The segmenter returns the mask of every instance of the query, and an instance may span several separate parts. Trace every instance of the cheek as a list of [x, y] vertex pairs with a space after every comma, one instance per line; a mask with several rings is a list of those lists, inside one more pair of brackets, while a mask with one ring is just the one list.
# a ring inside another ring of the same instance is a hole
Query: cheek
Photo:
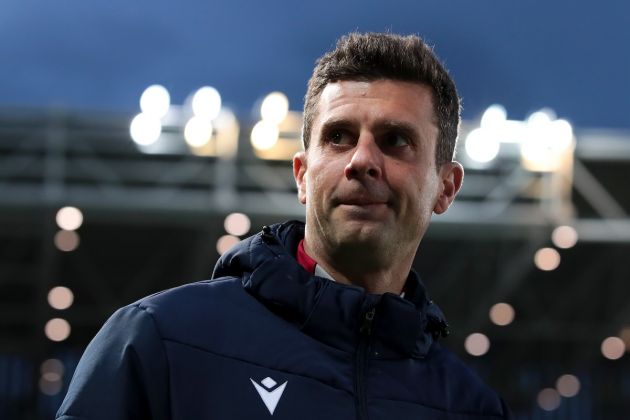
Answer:
[[310, 172], [307, 182], [307, 189], [311, 195], [315, 193], [318, 189], [319, 180], [319, 176], [317, 174], [317, 170], [314, 168], [315, 169]]
[[311, 206], [321, 207], [323, 199], [325, 198], [325, 192], [324, 190], [325, 182], [321, 172], [318, 167], [313, 167], [311, 171], [307, 180], [307, 185], [306, 187], [307, 195], [309, 198]]
[[432, 180], [428, 179], [425, 179], [420, 182], [409, 182], [405, 189], [408, 193], [406, 195], [407, 201], [406, 205], [409, 211], [417, 215], [418, 216], [425, 213], [431, 213], [434, 201], [435, 186]]
[[324, 162], [323, 164], [319, 161], [311, 167], [310, 170], [309, 184], [312, 191], [321, 191], [326, 188], [335, 183], [331, 180], [334, 174], [331, 165], [326, 165]]

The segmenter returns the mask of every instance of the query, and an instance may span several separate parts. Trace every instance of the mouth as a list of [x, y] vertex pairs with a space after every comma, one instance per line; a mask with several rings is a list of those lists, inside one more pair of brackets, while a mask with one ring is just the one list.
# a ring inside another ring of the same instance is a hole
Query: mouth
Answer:
[[355, 211], [376, 210], [387, 208], [394, 208], [394, 202], [393, 197], [384, 189], [374, 188], [370, 190], [364, 189], [347, 189], [344, 191], [337, 191], [337, 193], [333, 195], [331, 204], [336, 207], [344, 207]]
[[370, 194], [366, 192], [359, 193], [357, 194], [341, 194], [333, 198], [333, 205], [342, 206], [369, 208], [377, 208], [382, 206], [391, 207], [392, 203], [387, 195], [383, 194]]
[[337, 203], [338, 207], [355, 214], [382, 214], [382, 212], [392, 207], [390, 202], [386, 200], [371, 198], [373, 197], [353, 197], [349, 198], [344, 198]]
[[358, 199], [352, 199], [344, 200], [340, 201], [339, 205], [356, 206], [366, 207], [373, 206], [388, 205], [388, 201], [377, 200], [365, 199], [362, 198]]

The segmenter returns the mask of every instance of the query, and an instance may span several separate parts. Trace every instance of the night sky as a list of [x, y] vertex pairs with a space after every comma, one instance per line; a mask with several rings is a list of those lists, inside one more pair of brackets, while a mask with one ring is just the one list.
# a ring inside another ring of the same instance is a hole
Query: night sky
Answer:
[[465, 118], [476, 118], [489, 104], [502, 103], [507, 109], [509, 118], [522, 119], [538, 108], [549, 107], [578, 127], [630, 128], [630, 3], [623, 1], [460, 0], [428, 1], [319, 0], [310, 2], [270, 0], [261, 1], [159, 0], [58, 1], [4, 0], [0, 3], [0, 107], [61, 107], [71, 110], [137, 112], [139, 95], [149, 84], [160, 83], [169, 89], [174, 103], [182, 103], [191, 92], [204, 85], [214, 86], [221, 92], [224, 102], [242, 116], [248, 116], [256, 101], [273, 89], [287, 93], [293, 110], [301, 109], [305, 85], [317, 57], [333, 46], [337, 37], [350, 31], [387, 31], [419, 34], [433, 45], [456, 80], [463, 101]]

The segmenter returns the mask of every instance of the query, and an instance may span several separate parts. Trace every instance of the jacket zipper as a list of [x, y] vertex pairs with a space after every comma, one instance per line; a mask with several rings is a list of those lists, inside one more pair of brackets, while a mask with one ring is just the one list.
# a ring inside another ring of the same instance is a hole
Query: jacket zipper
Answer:
[[374, 306], [365, 313], [362, 324], [359, 331], [360, 335], [355, 362], [355, 374], [358, 416], [358, 420], [368, 420], [366, 388], [366, 380], [365, 378], [368, 365], [370, 346], [370, 342], [371, 328], [375, 313]]

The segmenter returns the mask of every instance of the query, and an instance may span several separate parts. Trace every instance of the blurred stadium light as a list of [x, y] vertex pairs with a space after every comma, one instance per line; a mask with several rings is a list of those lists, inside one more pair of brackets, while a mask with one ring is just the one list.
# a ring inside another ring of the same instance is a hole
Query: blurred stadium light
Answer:
[[272, 92], [263, 99], [259, 109], [260, 119], [253, 127], [251, 131], [251, 142], [255, 155], [261, 159], [274, 160], [291, 160], [294, 154], [301, 150], [301, 135], [302, 117], [301, 113], [289, 111], [289, 102], [286, 96], [281, 92]]
[[[152, 144], [139, 145], [130, 138], [130, 116], [37, 112], [5, 112], [0, 115], [0, 237], [13, 245], [0, 249], [1, 291], [0, 328], [9, 338], [3, 341], [4, 351], [41, 348], [37, 354], [26, 352], [37, 362], [57, 357], [71, 373], [81, 351], [63, 353], [62, 348], [81, 348], [114, 309], [151, 292], [209, 276], [215, 258], [257, 226], [288, 218], [302, 218], [304, 210], [297, 200], [290, 159], [300, 149], [301, 113], [289, 110], [288, 100], [260, 111], [262, 120], [239, 119], [215, 99], [192, 106], [200, 90], [182, 105], [169, 104], [167, 113], [139, 114], [159, 121], [159, 134]], [[534, 406], [540, 391], [557, 383], [554, 396], [547, 390], [540, 401], [558, 412], [592, 404], [593, 399], [609, 405], [630, 395], [623, 386], [596, 394], [594, 384], [605, 383], [627, 360], [628, 335], [622, 332], [630, 323], [627, 256], [630, 244], [630, 203], [625, 178], [630, 168], [630, 133], [573, 129], [546, 111], [523, 121], [510, 121], [504, 108], [492, 107], [477, 121], [464, 121], [458, 154], [468, 170], [461, 195], [448, 213], [435, 219], [416, 264], [429, 280], [432, 295], [444, 308], [455, 328], [449, 341], [483, 370], [487, 359], [502, 367], [519, 361], [517, 382], [500, 372], [484, 371], [522, 411]], [[564, 146], [547, 148], [556, 163], [544, 167], [523, 166], [522, 145], [526, 144], [531, 132]], [[467, 155], [468, 139], [476, 129], [481, 142], [482, 134], [504, 125], [510, 136], [490, 138], [495, 155], [481, 164]], [[38, 377], [41, 392], [57, 404], [67, 384], [68, 373]], [[266, 150], [252, 146], [252, 132], [259, 120], [273, 125], [278, 131], [276, 142]], [[89, 223], [57, 223], [57, 212], [70, 202]], [[202, 117], [207, 124], [192, 145], [186, 141], [186, 127], [191, 118]], [[61, 282], [72, 293], [71, 306], [57, 300], [48, 302], [48, 293]], [[541, 249], [552, 257], [556, 269], [544, 272], [536, 269], [536, 252]], [[534, 378], [528, 380], [533, 361], [543, 353], [550, 359]], [[574, 366], [601, 363], [607, 377], [598, 377], [596, 372], [578, 372]], [[575, 381], [560, 376], [571, 371], [583, 387], [573, 398]], [[55, 341], [47, 340], [46, 330]]]

